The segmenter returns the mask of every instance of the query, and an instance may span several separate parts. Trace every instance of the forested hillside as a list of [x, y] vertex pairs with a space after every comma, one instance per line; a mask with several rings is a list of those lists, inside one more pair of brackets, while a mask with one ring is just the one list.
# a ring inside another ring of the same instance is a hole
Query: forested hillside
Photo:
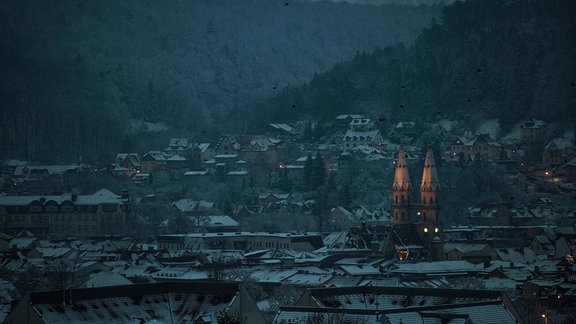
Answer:
[[417, 121], [450, 118], [472, 123], [482, 118], [499, 118], [504, 132], [518, 121], [533, 117], [560, 124], [569, 128], [574, 126], [576, 113], [576, 2], [569, 0], [504, 1], [500, 0], [468, 0], [445, 7], [443, 18], [425, 30], [413, 45], [387, 47], [358, 55], [349, 62], [339, 64], [329, 72], [316, 75], [307, 86], [291, 88], [268, 100], [253, 105], [254, 112], [248, 116], [257, 116], [243, 124], [252, 125], [256, 133], [263, 122], [285, 120], [305, 114], [317, 119], [331, 118], [338, 113], [363, 112], [372, 114], [388, 121], [413, 120]]
[[288, 86], [296, 86], [308, 82], [315, 73], [324, 73], [336, 63], [354, 58], [355, 53], [402, 42], [411, 43], [433, 17], [439, 17], [442, 8], [426, 6], [365, 6], [326, 2], [261, 0], [243, 1], [222, 0], [214, 1], [67, 1], [10, 0], [0, 2], [0, 150], [1, 158], [20, 158], [48, 161], [69, 161], [82, 155], [87, 161], [109, 161], [118, 150], [135, 148], [129, 144], [141, 141], [151, 142], [150, 138], [133, 135], [132, 119], [153, 122], [162, 122], [182, 137], [220, 129], [227, 112], [234, 107], [244, 107], [247, 102], [273, 94]]

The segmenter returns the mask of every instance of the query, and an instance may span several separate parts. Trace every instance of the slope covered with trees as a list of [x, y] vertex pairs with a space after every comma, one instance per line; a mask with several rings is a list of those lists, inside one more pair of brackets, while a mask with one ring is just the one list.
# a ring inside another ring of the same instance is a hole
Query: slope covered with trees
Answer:
[[573, 127], [576, 115], [576, 2], [568, 0], [505, 1], [501, 0], [468, 0], [445, 7], [443, 18], [424, 30], [414, 44], [407, 46], [401, 45], [381, 48], [369, 53], [360, 53], [353, 60], [338, 65], [326, 73], [318, 74], [304, 87], [290, 88], [264, 102], [258, 102], [251, 107], [256, 113], [249, 115], [258, 117], [247, 122], [255, 131], [266, 122], [289, 119], [296, 116], [309, 115], [318, 119], [331, 118], [339, 113], [364, 112], [392, 121], [407, 120], [429, 120], [449, 118], [472, 122], [481, 118], [498, 118], [504, 131], [520, 120], [535, 117], [551, 122], [558, 122], [565, 127]]
[[432, 18], [440, 15], [440, 7], [390, 5], [379, 7], [326, 2], [261, 0], [245, 1], [220, 0], [216, 1], [69, 1], [9, 0], [0, 2], [0, 115], [0, 153], [5, 157], [40, 160], [65, 161], [84, 155], [86, 160], [109, 160], [113, 153], [140, 139], [134, 136], [125, 136], [134, 130], [128, 120], [132, 119], [163, 123], [178, 130], [177, 135], [184, 136], [220, 127], [226, 112], [251, 100], [270, 95], [289, 85], [299, 85], [309, 81], [315, 73], [323, 73], [338, 62], [351, 59], [356, 53], [399, 42], [412, 42]]

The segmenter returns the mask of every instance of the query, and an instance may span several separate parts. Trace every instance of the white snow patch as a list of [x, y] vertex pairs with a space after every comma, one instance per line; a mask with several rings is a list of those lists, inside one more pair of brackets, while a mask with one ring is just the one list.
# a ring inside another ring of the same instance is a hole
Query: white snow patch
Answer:
[[501, 144], [509, 144], [518, 143], [520, 140], [520, 127], [523, 122], [517, 122], [512, 128], [512, 130], [501, 138]]
[[564, 133], [564, 139], [569, 140], [574, 140], [576, 139], [575, 134], [573, 130], [569, 130]]
[[477, 131], [476, 129], [476, 134], [483, 134], [487, 133], [493, 138], [497, 138], [497, 136], [500, 131], [500, 127], [498, 119], [490, 119], [492, 120], [487, 120], [478, 126]]
[[129, 129], [131, 133], [150, 132], [160, 132], [168, 130], [169, 128], [165, 123], [161, 122], [151, 123], [153, 122], [148, 122], [141, 120], [130, 119], [129, 121], [130, 129]]
[[437, 125], [445, 130], [446, 132], [451, 133], [452, 129], [457, 125], [457, 121], [448, 120], [446, 119], [442, 119], [437, 122]]
[[257, 302], [257, 306], [260, 311], [264, 311], [269, 310], [272, 305], [270, 301], [268, 300], [262, 300]]

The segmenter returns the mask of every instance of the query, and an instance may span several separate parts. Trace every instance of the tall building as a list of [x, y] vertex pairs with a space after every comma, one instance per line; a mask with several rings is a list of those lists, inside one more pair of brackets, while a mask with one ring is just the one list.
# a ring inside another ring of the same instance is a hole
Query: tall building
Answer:
[[127, 192], [118, 195], [106, 189], [102, 189], [91, 195], [80, 195], [75, 193], [59, 195], [31, 196], [0, 196], [0, 231], [7, 233], [17, 233], [23, 230], [27, 230], [39, 236], [62, 237], [76, 236], [81, 237], [110, 234], [118, 235], [127, 232], [128, 218], [131, 212], [132, 200]]
[[[438, 195], [440, 187], [432, 149], [428, 147], [425, 159], [420, 187], [420, 204], [411, 203], [411, 193], [412, 191], [404, 148], [401, 144], [399, 149], [395, 172], [392, 194], [392, 202], [391, 206], [393, 218], [392, 232], [397, 239], [395, 245], [396, 254], [399, 260], [416, 260], [420, 258], [437, 259], [442, 259], [442, 230], [439, 215], [440, 206], [438, 200]], [[418, 218], [412, 218], [412, 210], [417, 211]]]
[[396, 160], [395, 174], [393, 186], [392, 204], [391, 206], [394, 224], [407, 224], [411, 223], [411, 194], [412, 188], [410, 182], [408, 169], [406, 163], [406, 157], [403, 146], [402, 144], [399, 149], [397, 161]]
[[440, 188], [438, 178], [433, 152], [430, 146], [428, 147], [425, 159], [420, 189], [420, 198], [421, 196], [420, 208], [418, 212], [420, 219], [419, 232], [423, 233], [424, 237], [430, 240], [436, 236], [441, 230], [439, 218], [439, 213], [438, 192]]

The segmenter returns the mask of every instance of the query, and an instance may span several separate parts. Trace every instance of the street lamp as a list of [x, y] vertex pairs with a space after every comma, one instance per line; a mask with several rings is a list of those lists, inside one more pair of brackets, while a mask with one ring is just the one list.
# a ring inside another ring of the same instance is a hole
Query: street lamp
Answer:
[[548, 324], [548, 319], [546, 314], [541, 314], [541, 317], [544, 319], [545, 323], [546, 324]]

